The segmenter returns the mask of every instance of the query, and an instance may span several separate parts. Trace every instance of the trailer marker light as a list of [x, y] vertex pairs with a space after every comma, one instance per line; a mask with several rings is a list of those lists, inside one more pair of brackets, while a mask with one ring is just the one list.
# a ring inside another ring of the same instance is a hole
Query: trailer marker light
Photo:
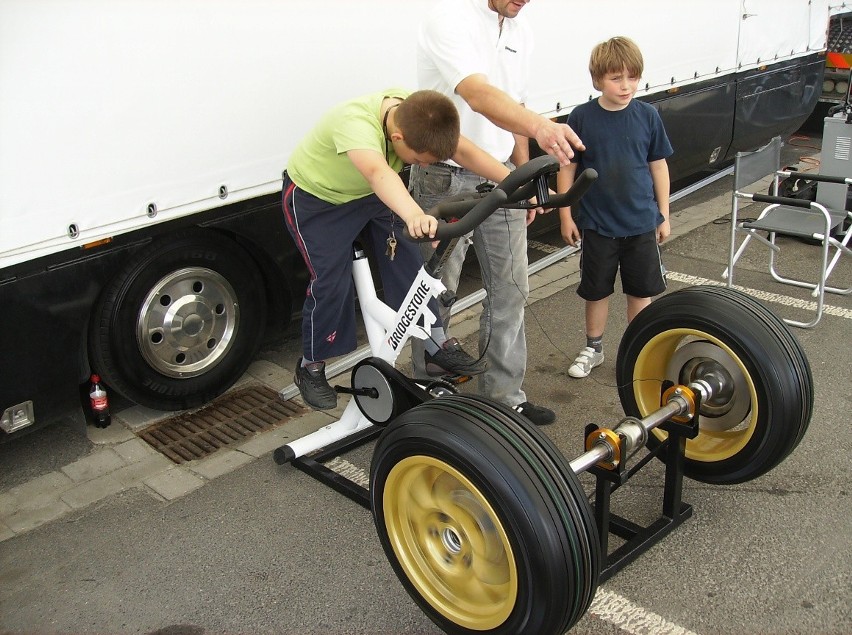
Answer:
[[91, 249], [103, 245], [111, 243], [113, 239], [112, 237], [109, 237], [102, 239], [85, 244], [81, 247], [84, 249]]

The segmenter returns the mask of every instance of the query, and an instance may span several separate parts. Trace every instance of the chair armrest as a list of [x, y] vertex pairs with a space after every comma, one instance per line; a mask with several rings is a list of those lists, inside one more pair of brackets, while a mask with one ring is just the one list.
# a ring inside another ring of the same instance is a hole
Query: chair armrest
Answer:
[[813, 206], [811, 201], [786, 197], [773, 196], [755, 193], [751, 195], [751, 199], [756, 202], [768, 203], [789, 206], [805, 209], [809, 209]]
[[806, 179], [811, 181], [852, 185], [852, 179], [840, 176], [834, 176], [817, 174], [813, 174], [793, 171], [794, 172], [785, 173], [792, 177]]

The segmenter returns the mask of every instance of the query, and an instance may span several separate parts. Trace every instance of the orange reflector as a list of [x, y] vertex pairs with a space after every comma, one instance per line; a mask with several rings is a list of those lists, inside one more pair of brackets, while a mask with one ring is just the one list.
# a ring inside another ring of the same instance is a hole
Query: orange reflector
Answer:
[[100, 240], [91, 242], [83, 245], [82, 248], [85, 249], [91, 249], [112, 242], [112, 237], [108, 237]]
[[852, 65], [852, 54], [835, 52], [828, 52], [826, 55], [826, 66], [841, 69], [849, 69]]

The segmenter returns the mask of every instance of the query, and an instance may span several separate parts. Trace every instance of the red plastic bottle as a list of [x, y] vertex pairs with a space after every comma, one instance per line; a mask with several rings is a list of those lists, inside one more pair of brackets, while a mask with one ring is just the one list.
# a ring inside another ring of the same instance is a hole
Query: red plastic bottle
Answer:
[[91, 375], [91, 386], [89, 394], [91, 408], [94, 419], [94, 425], [99, 428], [104, 428], [110, 425], [111, 421], [111, 417], [109, 409], [108, 397], [106, 391], [100, 382], [100, 377], [96, 374]]

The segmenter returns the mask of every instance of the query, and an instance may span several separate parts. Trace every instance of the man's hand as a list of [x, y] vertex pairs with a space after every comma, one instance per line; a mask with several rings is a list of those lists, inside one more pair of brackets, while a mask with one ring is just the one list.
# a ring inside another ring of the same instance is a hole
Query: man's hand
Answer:
[[455, 88], [455, 92], [465, 100], [474, 112], [481, 114], [495, 125], [516, 134], [529, 138], [535, 138], [542, 150], [558, 159], [561, 165], [568, 165], [576, 150], [582, 151], [586, 149], [579, 137], [568, 125], [555, 123], [546, 117], [527, 109], [504, 92], [490, 84], [484, 74], [473, 74], [460, 81]]
[[582, 151], [585, 147], [578, 135], [566, 124], [558, 124], [543, 117], [543, 122], [536, 131], [535, 139], [542, 150], [556, 158], [562, 166], [570, 164], [570, 160], [574, 155], [574, 149]]

